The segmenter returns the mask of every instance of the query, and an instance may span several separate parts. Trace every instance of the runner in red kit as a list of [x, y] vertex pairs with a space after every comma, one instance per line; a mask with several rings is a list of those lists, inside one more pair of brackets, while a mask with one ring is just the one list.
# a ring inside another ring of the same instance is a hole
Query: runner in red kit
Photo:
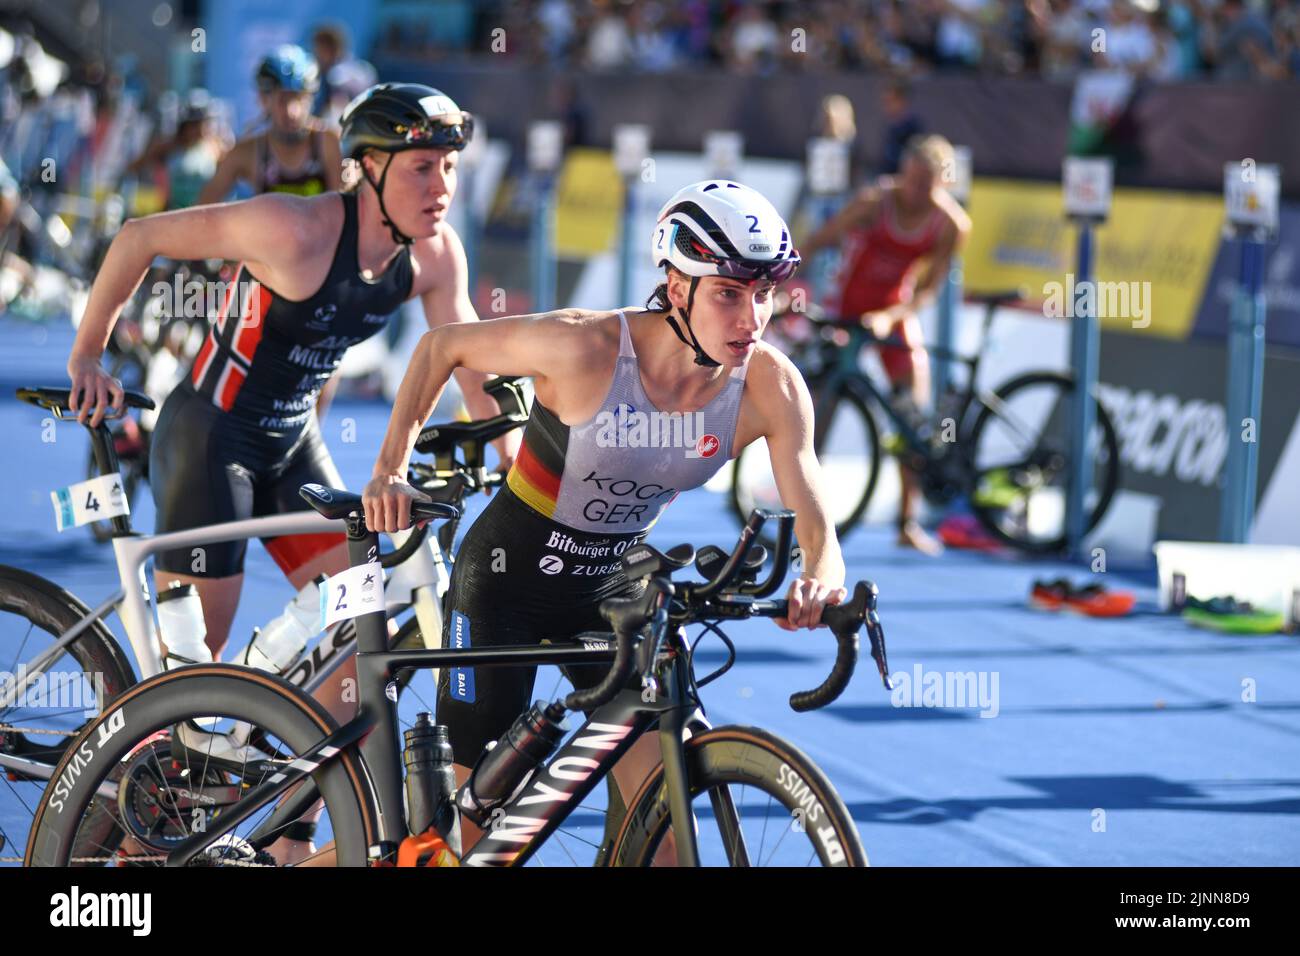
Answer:
[[[917, 312], [938, 289], [948, 273], [950, 261], [970, 230], [970, 219], [942, 185], [944, 175], [954, 167], [952, 146], [940, 136], [915, 137], [905, 149], [898, 177], [883, 177], [860, 192], [836, 215], [799, 246], [805, 258], [826, 247], [840, 245], [842, 252], [838, 301], [831, 309], [842, 317], [855, 317], [877, 337], [901, 340], [905, 345], [879, 347], [881, 360], [896, 395], [908, 392], [919, 409], [929, 403], [930, 382], [928, 357], [923, 344]], [[899, 520], [899, 544], [937, 555], [943, 548], [915, 521], [918, 476], [901, 462], [902, 491]]]

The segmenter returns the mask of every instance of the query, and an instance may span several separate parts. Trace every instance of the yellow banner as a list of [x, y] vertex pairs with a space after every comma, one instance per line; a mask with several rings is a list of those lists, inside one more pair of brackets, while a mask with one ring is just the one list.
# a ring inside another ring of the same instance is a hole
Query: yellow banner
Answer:
[[558, 181], [556, 199], [556, 246], [558, 255], [571, 258], [585, 258], [612, 250], [617, 237], [623, 201], [623, 182], [608, 151], [574, 147], [568, 152]]
[[[1097, 290], [1098, 314], [1103, 328], [1182, 340], [1190, 332], [1220, 242], [1224, 202], [1216, 195], [1126, 188], [1115, 190], [1109, 220], [1095, 231], [1094, 281], [1113, 287]], [[972, 187], [969, 211], [974, 225], [963, 256], [965, 288], [979, 292], [1027, 285], [1032, 299], [1055, 304], [1068, 296], [1076, 281], [1076, 230], [1064, 218], [1060, 185], [977, 178]], [[1122, 308], [1113, 307], [1123, 298]]]

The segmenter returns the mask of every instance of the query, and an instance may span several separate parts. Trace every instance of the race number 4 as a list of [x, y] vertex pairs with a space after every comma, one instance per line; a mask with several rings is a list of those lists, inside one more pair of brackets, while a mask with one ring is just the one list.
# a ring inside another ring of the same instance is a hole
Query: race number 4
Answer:
[[350, 568], [329, 578], [320, 588], [322, 629], [343, 620], [385, 609], [382, 568], [377, 561], [368, 564]]
[[119, 473], [111, 473], [71, 485], [66, 488], [51, 492], [58, 530], [61, 531], [95, 521], [104, 520], [130, 513], [129, 504], [123, 489], [122, 480]]

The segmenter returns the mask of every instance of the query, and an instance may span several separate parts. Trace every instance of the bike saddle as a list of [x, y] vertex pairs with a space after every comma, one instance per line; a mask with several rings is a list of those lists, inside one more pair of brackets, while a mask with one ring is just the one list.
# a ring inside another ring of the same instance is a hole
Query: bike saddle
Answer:
[[503, 415], [511, 416], [519, 415], [526, 419], [529, 411], [525, 393], [523, 377], [517, 376], [503, 376], [494, 378], [484, 383], [483, 390], [496, 399]]
[[[300, 487], [300, 496], [326, 519], [341, 519], [364, 511], [361, 496], [341, 489], [329, 488], [312, 482]], [[411, 521], [459, 518], [461, 513], [458, 507], [439, 502], [411, 501]]]
[[489, 419], [467, 422], [451, 422], [428, 426], [420, 432], [414, 446], [417, 452], [436, 456], [449, 454], [462, 445], [476, 443], [486, 443], [523, 425], [527, 418], [520, 416], [501, 415]]
[[[60, 418], [70, 414], [69, 407], [71, 388], [24, 387], [16, 390], [17, 397], [23, 401], [54, 412]], [[124, 390], [125, 407], [152, 410], [156, 407], [154, 401], [143, 392], [135, 390]]]

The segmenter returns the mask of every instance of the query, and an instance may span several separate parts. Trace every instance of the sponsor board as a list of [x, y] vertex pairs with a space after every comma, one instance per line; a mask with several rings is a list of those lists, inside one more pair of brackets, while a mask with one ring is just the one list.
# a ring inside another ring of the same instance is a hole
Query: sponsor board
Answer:
[[[1222, 472], [1229, 442], [1242, 440], [1243, 425], [1226, 421], [1225, 402], [1227, 355], [1224, 344], [1195, 340], [1176, 344], [1135, 334], [1102, 333], [1099, 394], [1116, 427], [1121, 459], [1121, 488], [1156, 496], [1162, 500], [1157, 534], [1161, 539], [1214, 540], [1218, 538]], [[1265, 357], [1263, 406], [1257, 432], [1259, 444], [1259, 501], [1282, 500], [1269, 489], [1300, 485], [1300, 456], [1289, 455], [1285, 469], [1278, 469], [1300, 415], [1300, 392], [1293, 385], [1300, 375], [1300, 359], [1280, 354]], [[1270, 524], [1291, 527], [1299, 535], [1300, 516], [1278, 506]]]
[[[1223, 216], [1222, 199], [1211, 194], [1116, 188], [1108, 221], [1096, 230], [1096, 281], [1119, 283], [1151, 283], [1148, 335], [1183, 339], [1191, 329], [1219, 244]], [[970, 206], [974, 227], [962, 258], [966, 288], [984, 290], [1027, 286], [1033, 298], [1041, 297], [1047, 283], [1060, 283], [1075, 264], [1076, 230], [1063, 218], [1059, 186], [979, 177], [973, 185]], [[1121, 315], [1101, 317], [1102, 328], [1132, 330], [1133, 318]]]
[[[1269, 345], [1283, 345], [1300, 349], [1300, 204], [1291, 203], [1281, 206], [1279, 240], [1265, 246], [1263, 291], [1266, 307], [1265, 338]], [[1226, 238], [1220, 243], [1194, 323], [1193, 336], [1221, 339], [1226, 337], [1232, 303], [1237, 294], [1241, 252], [1241, 244]]]

